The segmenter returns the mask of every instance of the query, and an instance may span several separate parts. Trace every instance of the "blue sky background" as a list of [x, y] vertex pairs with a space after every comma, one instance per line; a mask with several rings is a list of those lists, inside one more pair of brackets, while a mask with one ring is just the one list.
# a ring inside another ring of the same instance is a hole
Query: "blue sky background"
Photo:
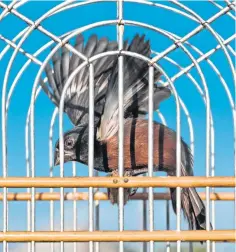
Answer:
[[[212, 110], [215, 127], [215, 176], [233, 176], [233, 128], [232, 115], [227, 97], [218, 77], [207, 63], [203, 62], [200, 66], [204, 74], [209, 90]], [[9, 110], [8, 123], [8, 168], [9, 176], [26, 176], [25, 155], [25, 124], [33, 83], [39, 69], [33, 62], [26, 70], [19, 81], [13, 95]], [[116, 19], [116, 3], [98, 3], [65, 11], [52, 16], [43, 22], [42, 26], [54, 34], [59, 36], [65, 33], [94, 22]], [[195, 148], [194, 171], [196, 176], [205, 176], [205, 107], [199, 94], [191, 82], [185, 75], [174, 82], [180, 96], [185, 103], [190, 113], [193, 122], [195, 139]], [[173, 12], [152, 6], [130, 3], [124, 3], [124, 19], [142, 22], [161, 28], [182, 37], [198, 26], [196, 22]], [[36, 176], [49, 176], [48, 140], [50, 121], [54, 107], [45, 94], [41, 93], [36, 102], [35, 111], [36, 163]], [[146, 34], [146, 38], [151, 40], [152, 49], [158, 52], [162, 51], [172, 44], [172, 41], [160, 34], [143, 28], [126, 26], [124, 36], [129, 40], [137, 33]], [[9, 202], [9, 230], [26, 230], [26, 202]], [[19, 12], [32, 20], [36, 20], [53, 7], [59, 4], [59, 1], [31, 1], [19, 8]], [[125, 230], [142, 230], [142, 202], [136, 201], [130, 202], [125, 208]], [[108, 202], [101, 202], [100, 230], [118, 230], [118, 206], [113, 206]], [[233, 229], [233, 202], [216, 202], [216, 229]], [[12, 39], [27, 26], [23, 21], [11, 14], [0, 22], [0, 33], [8, 39]], [[223, 51], [219, 49], [210, 59], [215, 63], [228, 85], [232, 94], [234, 94], [232, 74]], [[217, 42], [209, 31], [205, 30], [188, 40], [204, 53], [217, 46]], [[200, 1], [185, 1], [181, 3], [198, 13], [203, 19], [207, 19], [218, 12], [218, 8], [208, 2]], [[212, 26], [225, 40], [236, 32], [232, 17], [225, 15], [213, 22]], [[36, 202], [36, 230], [49, 230], [49, 202]], [[36, 30], [27, 39], [23, 45], [23, 49], [32, 54], [50, 40], [47, 36]], [[161, 104], [161, 109], [170, 127], [175, 129], [176, 117], [174, 97]], [[155, 201], [155, 230], [166, 230], [165, 201]], [[109, 26], [94, 29], [84, 32], [85, 39], [95, 32], [100, 38], [106, 36], [110, 39], [116, 40], [116, 26]], [[88, 206], [87, 202], [78, 201], [78, 225], [83, 229], [87, 229], [88, 217]], [[181, 48], [167, 55], [183, 67], [190, 65], [191, 61]], [[15, 59], [8, 83], [8, 91], [18, 71], [28, 59], [20, 53]], [[2, 82], [8, 62], [13, 52], [11, 48], [0, 62], [0, 80]], [[72, 226], [72, 202], [65, 202], [65, 217], [68, 231]], [[160, 64], [170, 78], [179, 71], [176, 67], [161, 59]], [[189, 143], [189, 134], [187, 121], [182, 111], [181, 122], [181, 134], [186, 142]], [[88, 170], [86, 166], [77, 164], [77, 176], [88, 176]], [[233, 244], [219, 244], [216, 251], [234, 251]], [[202, 87], [201, 78], [194, 68], [190, 72]], [[72, 176], [71, 164], [65, 164], [65, 176]], [[55, 220], [59, 223], [59, 202], [55, 202]], [[175, 229], [175, 216], [171, 209], [171, 229]], [[50, 48], [37, 57], [42, 61], [47, 57]], [[58, 140], [58, 120], [55, 127], [54, 141]], [[179, 7], [161, 0], [161, 4], [180, 9]], [[0, 40], [0, 52], [7, 45]], [[72, 128], [68, 120], [65, 123], [65, 129]], [[55, 176], [59, 176], [59, 166], [55, 170]], [[11, 189], [10, 191], [24, 191], [26, 189]], [[233, 189], [222, 189], [216, 191], [233, 191]], [[200, 57], [190, 49], [196, 59]], [[158, 243], [155, 248], [159, 248], [164, 244]], [[183, 229], [187, 228], [185, 221], [183, 221]], [[224, 2], [218, 1], [220, 5], [225, 6]], [[129, 244], [138, 249], [137, 244]], [[36, 189], [40, 192], [49, 190]], [[157, 176], [165, 174], [163, 173], [156, 173]], [[233, 41], [230, 45], [235, 49]], [[0, 211], [2, 211], [2, 203], [0, 203]], [[160, 120], [155, 114], [155, 120]], [[86, 191], [84, 188], [77, 191]], [[106, 176], [102, 172], [100, 176]], [[2, 228], [2, 218], [0, 224]]]

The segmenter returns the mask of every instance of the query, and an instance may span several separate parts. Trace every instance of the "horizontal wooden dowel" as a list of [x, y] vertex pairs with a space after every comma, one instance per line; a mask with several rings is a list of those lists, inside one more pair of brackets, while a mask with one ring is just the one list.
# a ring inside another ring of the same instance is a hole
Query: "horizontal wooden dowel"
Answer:
[[67, 242], [86, 242], [90, 241], [99, 242], [116, 242], [120, 241], [129, 242], [147, 242], [152, 240], [157, 242], [166, 241], [174, 242], [178, 240], [185, 241], [205, 241], [207, 240], [220, 242], [225, 241], [232, 242], [236, 241], [235, 230], [226, 230], [204, 231], [199, 231], [154, 231], [153, 232], [147, 231], [121, 231], [123, 232], [115, 231], [96, 231], [92, 232], [84, 231], [78, 231], [74, 232], [68, 231], [61, 232], [57, 231], [47, 232], [19, 232], [21, 231], [13, 232], [5, 232], [7, 233], [0, 232], [0, 242], [6, 241], [9, 242], [29, 242], [33, 241], [38, 242], [58, 242], [62, 241]]
[[[48, 192], [45, 192], [41, 193], [36, 193], [35, 196], [35, 200], [42, 201], [47, 201], [51, 200], [55, 201], [60, 200], [60, 193], [58, 192], [54, 192], [52, 193]], [[216, 201], [216, 200], [225, 201], [233, 201], [234, 199], [234, 193], [228, 192], [219, 192], [217, 193], [211, 193], [210, 195], [210, 199]], [[31, 193], [8, 193], [7, 196], [7, 200], [10, 201], [29, 201], [33, 198], [31, 198]], [[64, 200], [88, 200], [88, 193], [86, 192], [80, 192], [74, 193], [70, 192], [72, 193], [65, 193], [64, 196]], [[157, 200], [170, 200], [170, 194], [168, 193], [154, 193], [154, 199]], [[133, 200], [148, 200], [148, 193], [136, 193], [136, 194], [129, 199]], [[106, 193], [100, 192], [96, 192], [94, 195], [94, 200], [99, 200], [103, 201], [108, 200], [108, 197]], [[206, 194], [204, 193], [199, 193], [200, 196], [202, 200], [206, 200]], [[0, 201], [3, 200], [3, 195], [4, 194], [0, 193]]]
[[71, 188], [75, 187], [78, 188], [86, 188], [90, 187], [101, 188], [105, 187], [110, 188], [115, 188], [122, 187], [126, 188], [145, 187], [186, 187], [236, 187], [236, 181], [235, 177], [194, 177], [190, 176], [188, 177], [147, 177], [98, 177], [94, 178], [86, 177], [70, 177], [62, 178], [56, 177], [52, 178], [46, 177], [29, 178], [23, 177], [16, 177], [0, 178], [0, 187], [17, 188], [27, 188], [31, 187], [42, 188], [60, 188], [58, 187]]

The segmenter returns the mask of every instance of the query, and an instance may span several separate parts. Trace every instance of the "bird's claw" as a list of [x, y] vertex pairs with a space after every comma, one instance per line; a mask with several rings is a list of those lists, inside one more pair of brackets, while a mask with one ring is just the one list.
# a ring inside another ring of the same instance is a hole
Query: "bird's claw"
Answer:
[[138, 189], [139, 188], [131, 188], [131, 192], [130, 192], [129, 196], [131, 196], [135, 195]]
[[[114, 204], [118, 204], [119, 200], [119, 192], [118, 188], [108, 188], [107, 191], [110, 202], [114, 205]], [[126, 204], [130, 197], [134, 195], [137, 192], [138, 188], [124, 188], [124, 205]], [[108, 174], [109, 177], [113, 177], [111, 176], [117, 177], [118, 175], [118, 169], [115, 170]], [[124, 172], [124, 176], [129, 176], [127, 177], [133, 176], [133, 171], [131, 170], [127, 170]]]

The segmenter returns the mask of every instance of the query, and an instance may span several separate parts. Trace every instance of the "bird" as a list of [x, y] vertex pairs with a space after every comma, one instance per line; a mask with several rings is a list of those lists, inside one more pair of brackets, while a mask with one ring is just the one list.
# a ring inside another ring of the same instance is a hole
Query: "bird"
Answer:
[[[148, 113], [149, 67], [146, 62], [134, 57], [124, 56], [124, 75], [123, 79], [124, 101], [124, 176], [138, 176], [148, 172], [148, 122], [147, 117]], [[93, 62], [94, 72], [94, 169], [101, 172], [105, 172], [112, 177], [118, 176], [118, 145], [119, 137], [118, 131], [119, 127], [118, 118], [119, 109], [118, 88], [118, 54], [104, 57]], [[88, 138], [89, 134], [88, 111], [89, 77], [88, 65], [76, 75], [66, 93], [64, 105], [64, 111], [70, 119], [73, 125], [72, 129], [64, 133], [64, 162], [75, 161], [88, 165]], [[63, 88], [70, 75], [82, 62], [76, 54], [71, 54], [67, 48], [63, 47], [52, 56], [52, 63], [48, 62], [45, 68], [47, 82], [40, 80], [41, 87], [53, 103], [58, 107]], [[153, 171], [164, 171], [169, 176], [176, 176], [176, 132], [161, 123], [154, 121], [153, 126], [154, 135], [153, 144], [154, 149], [153, 159], [154, 163]], [[181, 188], [181, 207], [191, 229], [196, 230], [206, 229], [206, 209], [195, 188]], [[88, 58], [100, 53], [118, 50], [117, 41], [111, 41], [107, 38], [98, 39], [97, 35], [91, 35], [86, 42], [80, 33], [76, 38], [74, 48]], [[150, 40], [146, 40], [145, 35], [136, 34], [131, 41], [124, 41], [123, 50], [137, 53], [149, 58], [151, 54]], [[154, 69], [153, 104], [154, 110], [158, 109], [161, 103], [168, 99], [171, 95], [171, 89], [167, 86], [157, 85], [162, 75], [160, 70]], [[181, 176], [193, 176], [193, 157], [187, 144], [181, 139]], [[108, 195], [112, 204], [118, 204], [118, 188], [108, 188]], [[124, 188], [124, 203], [126, 204], [130, 197], [136, 193], [137, 188]], [[60, 163], [59, 139], [55, 144], [54, 157], [54, 166]], [[174, 212], [176, 213], [176, 188], [169, 188]]]

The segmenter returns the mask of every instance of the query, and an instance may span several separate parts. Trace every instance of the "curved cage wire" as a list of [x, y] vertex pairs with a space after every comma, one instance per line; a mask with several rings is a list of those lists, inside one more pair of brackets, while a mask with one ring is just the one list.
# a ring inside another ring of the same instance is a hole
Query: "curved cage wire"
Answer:
[[[2, 213], [0, 239], [2, 243], [2, 251], [85, 251], [160, 251], [202, 251], [235, 251], [236, 227], [236, 125], [235, 38], [235, 1], [177, 1], [115, 0], [105, 1], [101, 0], [54, 2], [34, 2], [22, 1], [0, 2], [0, 48], [2, 92], [2, 171], [0, 180], [1, 190], [0, 196]], [[124, 139], [124, 109], [123, 92], [124, 62], [128, 56], [143, 60], [149, 67], [149, 112], [153, 111], [153, 98], [154, 68], [162, 73], [160, 85], [170, 87], [172, 94], [171, 98], [164, 102], [158, 110], [148, 115], [148, 175], [139, 177], [124, 178], [124, 155], [123, 151]], [[94, 171], [94, 62], [116, 54], [118, 58], [119, 136], [119, 175], [115, 180], [102, 173]], [[72, 126], [63, 112], [66, 93], [75, 77], [87, 66], [89, 73], [89, 134], [88, 167], [74, 162], [64, 164], [63, 132]], [[82, 63], [71, 73], [63, 88], [59, 108], [52, 105], [40, 86], [40, 77], [46, 83], [45, 67], [52, 59], [52, 55], [64, 47], [81, 59]], [[158, 121], [173, 128], [177, 132], [176, 151], [176, 177], [166, 177], [164, 173], [153, 172], [153, 121]], [[180, 189], [185, 187], [201, 187], [199, 194], [206, 204], [206, 231], [190, 231], [181, 213]], [[78, 34], [83, 34], [86, 38], [93, 33], [118, 41], [118, 50], [101, 53], [88, 58], [71, 45]], [[144, 34], [151, 41], [152, 57], [148, 58], [136, 53], [124, 50], [123, 43], [126, 38], [131, 39], [137, 33]], [[187, 140], [194, 159], [194, 177], [181, 177], [181, 137]], [[119, 206], [113, 206], [109, 203], [105, 188], [119, 188]], [[55, 140], [60, 137], [60, 168], [54, 168], [53, 155]], [[168, 187], [177, 187], [176, 218], [171, 207]], [[139, 191], [132, 197], [128, 204], [124, 207], [124, 188], [140, 187]], [[204, 241], [202, 246], [198, 241]]]

